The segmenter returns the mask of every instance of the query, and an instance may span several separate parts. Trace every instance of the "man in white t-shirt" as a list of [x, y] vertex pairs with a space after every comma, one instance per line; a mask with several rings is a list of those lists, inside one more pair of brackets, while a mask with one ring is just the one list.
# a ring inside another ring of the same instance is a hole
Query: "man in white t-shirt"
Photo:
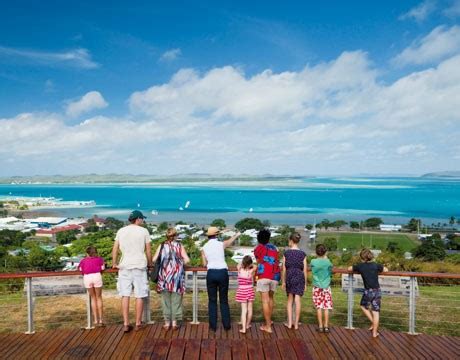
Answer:
[[[117, 286], [119, 294], [122, 298], [122, 311], [124, 323], [123, 332], [129, 332], [132, 328], [129, 321], [129, 303], [131, 294], [134, 288], [134, 295], [136, 299], [136, 323], [135, 330], [140, 330], [142, 322], [141, 322], [143, 311], [143, 299], [149, 295], [149, 285], [147, 275], [147, 267], [151, 267], [152, 263], [150, 236], [146, 228], [142, 227], [145, 217], [140, 211], [136, 210], [129, 215], [130, 224], [118, 230], [112, 252], [112, 268], [119, 268]], [[122, 254], [119, 262], [117, 261], [119, 252], [120, 250]]]

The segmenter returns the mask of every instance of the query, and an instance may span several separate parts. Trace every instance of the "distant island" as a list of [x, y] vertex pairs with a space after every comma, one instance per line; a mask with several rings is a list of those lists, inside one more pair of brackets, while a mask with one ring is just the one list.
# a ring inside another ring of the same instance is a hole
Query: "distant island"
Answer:
[[439, 172], [433, 172], [422, 175], [422, 177], [427, 178], [460, 178], [460, 171], [441, 171]]
[[183, 183], [194, 182], [200, 182], [204, 181], [209, 182], [232, 181], [236, 182], [241, 181], [259, 181], [276, 180], [276, 181], [300, 179], [306, 177], [280, 176], [275, 176], [270, 174], [266, 174], [258, 176], [241, 174], [242, 175], [233, 175], [227, 174], [219, 175], [203, 173], [195, 173], [191, 174], [163, 175], [151, 175], [141, 174], [137, 175], [129, 174], [93, 174], [71, 175], [46, 175], [22, 176], [0, 177], [0, 184], [102, 184], [111, 183], [115, 184], [138, 183], [149, 183], [158, 184], [172, 182], [170, 181]]

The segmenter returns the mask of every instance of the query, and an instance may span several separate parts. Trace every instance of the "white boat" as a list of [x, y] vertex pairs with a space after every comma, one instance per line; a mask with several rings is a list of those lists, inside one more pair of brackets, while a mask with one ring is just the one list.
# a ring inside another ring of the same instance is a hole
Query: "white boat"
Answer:
[[156, 210], [152, 210], [151, 213], [153, 215], [158, 215], [158, 211]]

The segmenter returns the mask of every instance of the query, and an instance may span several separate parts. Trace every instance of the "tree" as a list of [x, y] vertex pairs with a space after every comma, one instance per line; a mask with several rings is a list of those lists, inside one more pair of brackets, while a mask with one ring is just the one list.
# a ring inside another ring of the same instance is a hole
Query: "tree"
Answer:
[[325, 228], [327, 230], [331, 225], [329, 224], [331, 224], [329, 220], [328, 219], [324, 219], [317, 225], [321, 228]]
[[454, 225], [456, 220], [454, 216], [451, 216], [449, 219], [449, 223], [452, 227]]
[[271, 239], [271, 241], [275, 246], [280, 247], [284, 247], [288, 246], [288, 238], [284, 236], [280, 235], [281, 236], [276, 236]]
[[382, 223], [383, 225], [383, 220], [380, 218], [376, 217], [372, 217], [364, 221], [364, 226], [368, 228], [378, 228]]
[[168, 229], [169, 225], [167, 222], [161, 222], [158, 226], [158, 231], [163, 232], [161, 231], [166, 231]]
[[242, 246], [251, 246], [253, 245], [252, 241], [252, 237], [248, 235], [242, 234], [239, 238], [239, 245]]
[[387, 245], [387, 246], [386, 250], [391, 253], [400, 253], [402, 250], [398, 243], [394, 241], [389, 241]]
[[312, 230], [313, 226], [312, 224], [306, 224], [305, 227], [307, 230]]
[[338, 231], [343, 225], [344, 227], [347, 223], [346, 221], [342, 220], [337, 220], [333, 222], [330, 225], [331, 227], [335, 227]]
[[434, 242], [430, 240], [426, 240], [414, 250], [414, 256], [417, 258], [421, 258], [426, 261], [437, 261], [442, 260], [446, 257], [446, 253], [443, 246], [438, 243], [439, 242]]
[[[406, 224], [406, 228], [412, 232], [414, 232], [421, 228], [421, 220], [419, 219], [411, 218], [407, 225]], [[440, 224], [438, 222], [438, 228]]]
[[448, 241], [446, 244], [446, 248], [452, 250], [460, 250], [460, 236], [456, 236], [453, 234], [449, 234], [447, 237]]
[[124, 226], [125, 223], [124, 222], [113, 217], [107, 217], [105, 223], [105, 228], [110, 230], [117, 231]]
[[350, 227], [355, 230], [356, 230], [360, 228], [360, 223], [356, 221], [350, 221]]
[[0, 230], [0, 246], [8, 247], [12, 246], [16, 247], [20, 247], [23, 243], [25, 240], [27, 236], [26, 234], [20, 231], [12, 230], [4, 229], [6, 230]]
[[66, 231], [58, 232], [56, 235], [56, 239], [57, 243], [63, 245], [63, 244], [67, 244], [71, 242], [77, 238], [76, 236], [79, 231], [77, 230], [68, 230]]
[[240, 231], [244, 231], [250, 229], [261, 230], [265, 227], [262, 221], [258, 219], [254, 218], [245, 218], [235, 223], [235, 228], [239, 230]]
[[211, 224], [210, 226], [218, 227], [218, 228], [222, 229], [226, 227], [226, 224], [224, 219], [218, 218], [219, 219], [214, 219]]
[[31, 248], [29, 253], [27, 257], [29, 262], [30, 267], [34, 269], [43, 270], [56, 270], [62, 266], [58, 256], [53, 252], [44, 250], [39, 246], [37, 245]]
[[328, 237], [324, 239], [323, 243], [327, 250], [330, 251], [336, 251], [338, 247], [338, 243], [336, 238], [332, 237]]

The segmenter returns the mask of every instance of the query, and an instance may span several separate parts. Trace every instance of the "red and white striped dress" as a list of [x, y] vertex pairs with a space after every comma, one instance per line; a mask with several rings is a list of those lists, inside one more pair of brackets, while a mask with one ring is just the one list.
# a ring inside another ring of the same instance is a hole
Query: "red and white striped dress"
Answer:
[[236, 302], [244, 303], [248, 301], [255, 301], [255, 293], [253, 285], [253, 271], [249, 270], [240, 269], [238, 273], [238, 287], [236, 293]]

